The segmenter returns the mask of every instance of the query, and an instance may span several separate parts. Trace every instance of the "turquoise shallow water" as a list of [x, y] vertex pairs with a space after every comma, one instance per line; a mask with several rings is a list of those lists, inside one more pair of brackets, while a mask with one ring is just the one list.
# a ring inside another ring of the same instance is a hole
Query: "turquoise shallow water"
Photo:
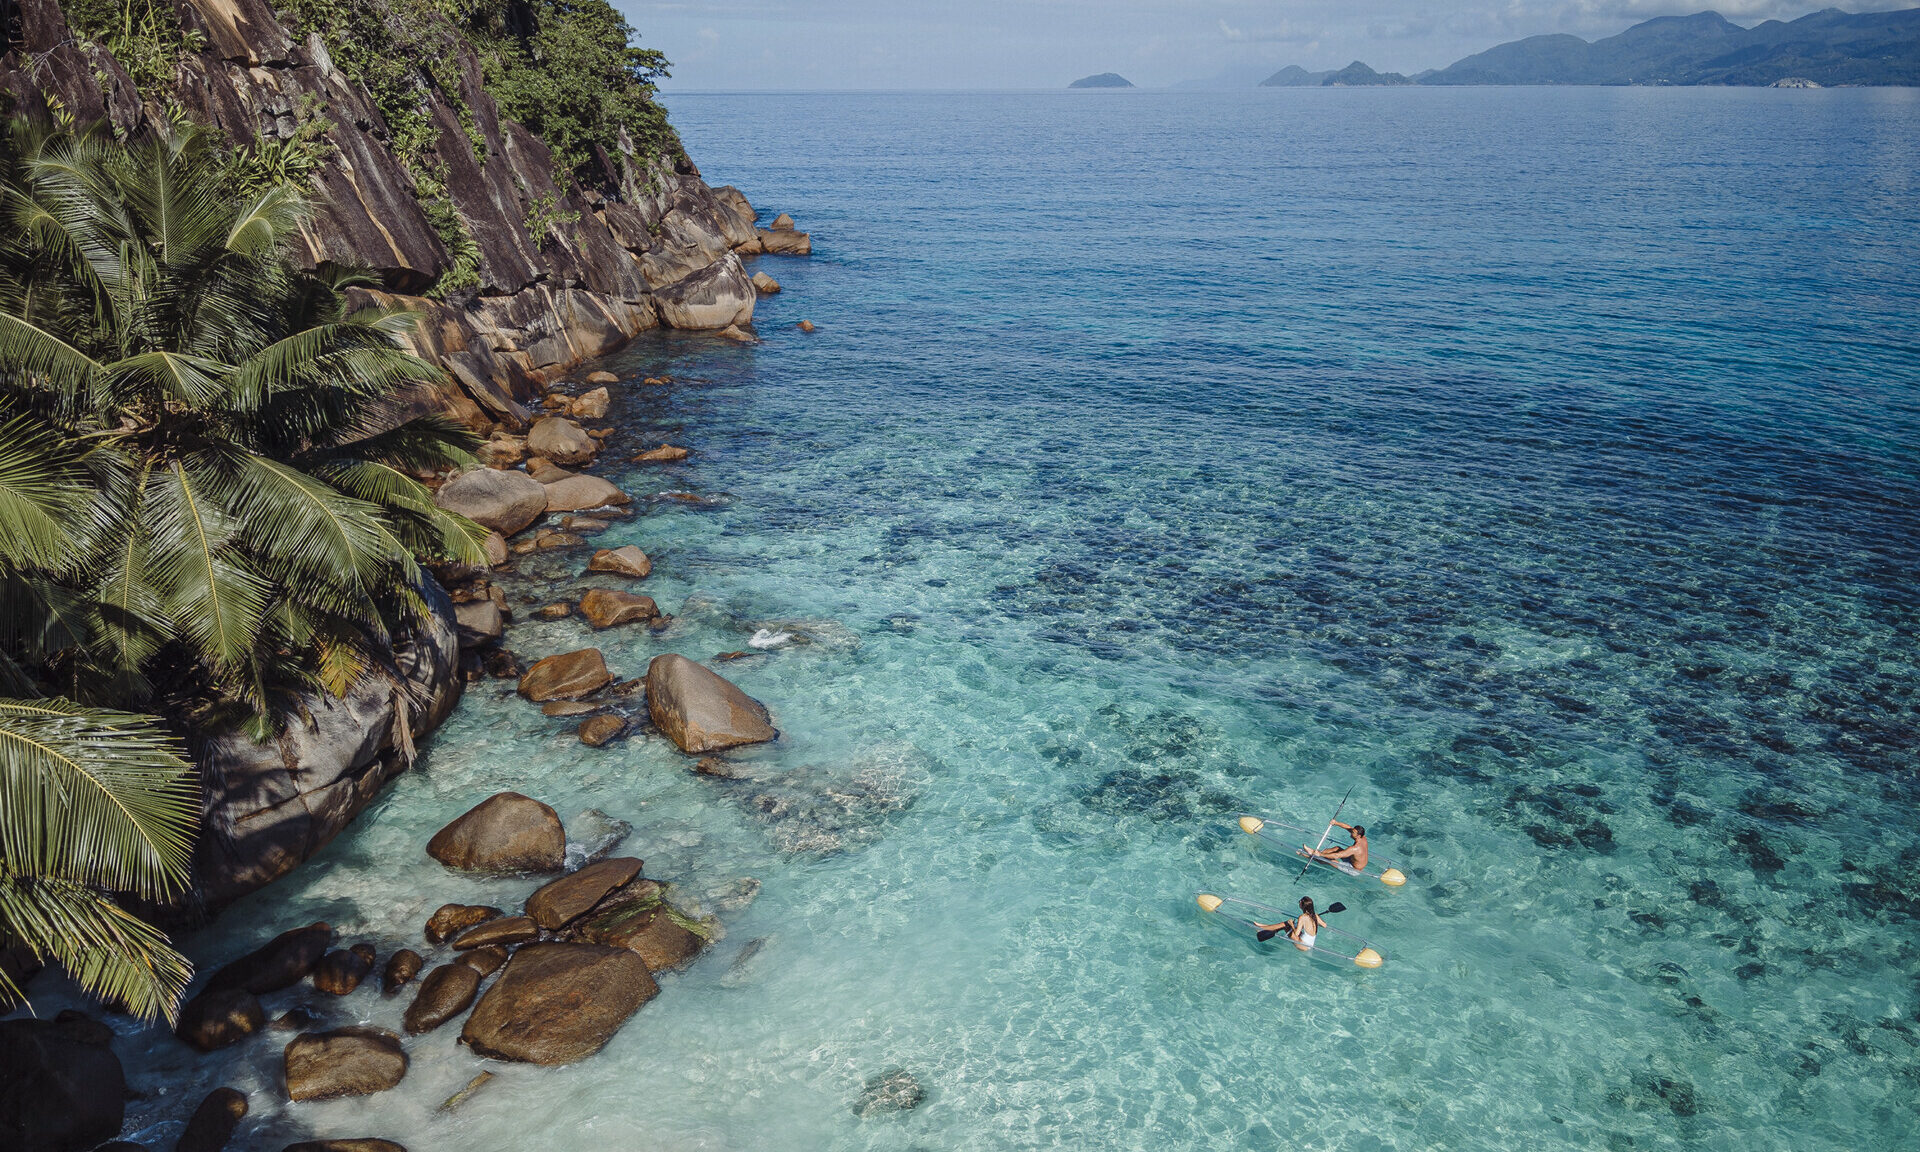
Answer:
[[[708, 657], [782, 626], [806, 642], [719, 667], [775, 710], [783, 740], [748, 757], [758, 782], [700, 778], [657, 736], [592, 751], [495, 684], [479, 684], [415, 771], [319, 859], [190, 943], [209, 964], [316, 915], [392, 950], [445, 900], [519, 901], [532, 884], [446, 875], [421, 854], [439, 824], [502, 787], [633, 822], [632, 850], [724, 921], [728, 935], [588, 1063], [559, 1071], [512, 1067], [451, 1117], [432, 1109], [480, 1068], [446, 1029], [416, 1041], [402, 1087], [362, 1101], [274, 1106], [277, 1039], [198, 1066], [170, 1041], [135, 1050], [136, 1112], [157, 1147], [215, 1079], [258, 1086], [250, 1134], [393, 1135], [418, 1152], [535, 1148], [788, 1149], [1843, 1149], [1911, 1146], [1920, 1120], [1920, 830], [1916, 830], [1916, 500], [1920, 498], [1920, 92], [1519, 90], [677, 97], [673, 114], [707, 174], [815, 231], [814, 259], [760, 261], [788, 290], [761, 303], [759, 348], [663, 335], [614, 357], [622, 444], [685, 443], [687, 464], [623, 476], [644, 513], [606, 538], [645, 547], [671, 631], [599, 635], [567, 622], [517, 624], [509, 643], [529, 658], [597, 641], [624, 675], [661, 650]], [[1317, 967], [1211, 927], [1191, 900], [1203, 888], [1281, 904], [1311, 892], [1392, 957], [1376, 972]], [[1350, 787], [1348, 813], [1413, 874], [1401, 890], [1293, 871], [1232, 827], [1243, 808], [1324, 819]], [[859, 1118], [851, 1109], [867, 1076], [909, 1068], [929, 1093], [913, 1113]], [[363, 989], [332, 1010], [393, 1027], [403, 1006]]]

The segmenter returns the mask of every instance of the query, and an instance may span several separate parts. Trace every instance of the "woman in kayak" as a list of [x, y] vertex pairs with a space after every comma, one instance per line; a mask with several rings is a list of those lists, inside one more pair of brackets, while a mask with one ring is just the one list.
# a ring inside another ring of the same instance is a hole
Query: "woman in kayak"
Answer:
[[1347, 867], [1355, 873], [1365, 872], [1368, 861], [1368, 844], [1364, 827], [1333, 821], [1334, 825], [1348, 830], [1354, 840], [1352, 844], [1342, 848], [1322, 850], [1309, 850], [1319, 859]]
[[1296, 918], [1273, 924], [1256, 924], [1258, 939], [1265, 940], [1282, 931], [1303, 951], [1313, 949], [1318, 932], [1325, 922], [1317, 912], [1312, 897], [1302, 896], [1299, 902], [1300, 913]]

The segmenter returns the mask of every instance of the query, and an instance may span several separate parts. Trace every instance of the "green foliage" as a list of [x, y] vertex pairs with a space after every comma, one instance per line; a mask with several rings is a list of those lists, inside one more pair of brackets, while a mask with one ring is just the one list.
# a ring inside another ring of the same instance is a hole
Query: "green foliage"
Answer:
[[682, 148], [655, 96], [655, 81], [667, 75], [668, 62], [660, 51], [631, 47], [634, 30], [606, 0], [473, 0], [464, 12], [463, 28], [481, 55], [486, 88], [505, 113], [529, 127], [550, 147], [557, 166], [589, 184], [603, 183], [594, 149], [600, 148], [617, 161], [625, 152], [644, 162], [661, 155], [678, 156]]
[[182, 53], [200, 50], [204, 45], [199, 35], [183, 28], [173, 7], [167, 0], [65, 0], [62, 7], [69, 25], [81, 37], [105, 47], [125, 69], [144, 98], [164, 101], [168, 97]]
[[308, 95], [303, 97], [299, 123], [293, 136], [285, 138], [261, 134], [248, 145], [236, 151], [231, 160], [232, 175], [241, 196], [255, 195], [277, 185], [288, 185], [304, 189], [311, 188], [314, 176], [335, 148], [326, 136], [334, 127], [333, 123], [318, 113], [319, 102]]
[[[109, 894], [123, 891], [150, 900], [165, 899], [185, 886], [199, 804], [190, 768], [177, 741], [145, 716], [83, 708], [61, 699], [0, 700], [0, 942], [23, 947], [41, 961], [59, 963], [92, 995], [123, 1005], [142, 1018], [171, 1017], [192, 970], [162, 934], [115, 903]], [[21, 998], [20, 990], [0, 971], [0, 1007]]]
[[545, 248], [551, 241], [550, 231], [556, 224], [569, 224], [578, 219], [578, 212], [560, 210], [558, 193], [549, 192], [533, 198], [528, 207], [523, 225], [531, 242], [538, 248]]
[[282, 183], [236, 197], [229, 161], [198, 128], [131, 146], [114, 142], [100, 125], [75, 133], [14, 120], [0, 150], [0, 398], [0, 528], [8, 528], [0, 562], [0, 686], [14, 693], [54, 690], [93, 705], [155, 708], [205, 725], [239, 721], [263, 735], [290, 694], [321, 688], [341, 695], [365, 674], [391, 671], [393, 634], [421, 619], [416, 555], [479, 562], [478, 528], [439, 510], [411, 472], [466, 462], [474, 439], [441, 416], [407, 417], [408, 392], [439, 381], [439, 371], [398, 347], [406, 315], [344, 308], [345, 275], [300, 272], [287, 253], [309, 211], [297, 188]]
[[451, 258], [449, 266], [427, 290], [426, 295], [434, 299], [444, 299], [453, 294], [480, 286], [480, 278], [478, 272], [481, 256], [478, 246], [451, 200], [442, 197], [423, 203], [422, 207], [427, 219], [449, 251]]

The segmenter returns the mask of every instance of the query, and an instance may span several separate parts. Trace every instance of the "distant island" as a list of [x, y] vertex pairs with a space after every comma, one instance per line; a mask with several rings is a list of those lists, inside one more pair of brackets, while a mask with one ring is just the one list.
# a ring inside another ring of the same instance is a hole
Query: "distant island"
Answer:
[[1074, 89], [1097, 88], [1134, 88], [1132, 83], [1116, 73], [1107, 72], [1081, 78], [1070, 83], [1068, 87]]
[[1811, 87], [1846, 85], [1920, 85], [1920, 7], [1898, 11], [1853, 14], [1830, 8], [1789, 22], [1772, 20], [1744, 29], [1712, 11], [1645, 21], [1618, 35], [1589, 43], [1569, 34], [1541, 35], [1507, 43], [1411, 78], [1394, 73], [1376, 73], [1358, 60], [1339, 71], [1313, 72], [1292, 64], [1260, 82], [1265, 87], [1408, 85], [1717, 85]]

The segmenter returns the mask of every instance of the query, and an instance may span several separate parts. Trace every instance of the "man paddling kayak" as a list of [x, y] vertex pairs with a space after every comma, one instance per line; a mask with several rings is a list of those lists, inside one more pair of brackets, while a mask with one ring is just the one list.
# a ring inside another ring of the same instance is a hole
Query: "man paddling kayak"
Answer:
[[1296, 918], [1272, 924], [1255, 924], [1258, 939], [1264, 941], [1281, 932], [1285, 932], [1289, 939], [1302, 951], [1312, 950], [1320, 930], [1326, 923], [1317, 912], [1312, 898], [1304, 896], [1299, 899], [1300, 914]]
[[1368, 844], [1364, 827], [1346, 824], [1335, 820], [1330, 824], [1348, 830], [1354, 842], [1346, 847], [1331, 849], [1302, 848], [1315, 858], [1345, 866], [1355, 873], [1365, 872], [1368, 861]]

